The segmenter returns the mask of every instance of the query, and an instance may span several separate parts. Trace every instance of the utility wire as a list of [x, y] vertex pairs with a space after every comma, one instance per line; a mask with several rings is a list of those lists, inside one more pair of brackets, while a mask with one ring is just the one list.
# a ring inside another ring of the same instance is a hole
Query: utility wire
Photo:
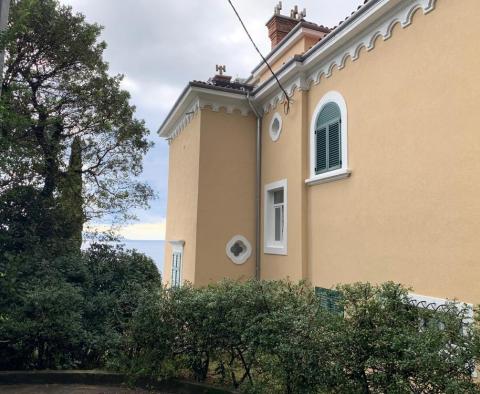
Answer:
[[261, 52], [258, 48], [250, 34], [247, 29], [231, 0], [228, 0], [229, 3], [236, 15], [243, 28], [254, 47], [262, 59], [265, 64], [268, 68], [275, 79], [278, 85], [284, 94], [286, 101], [284, 105], [284, 110], [285, 114], [288, 114], [290, 109], [290, 99], [287, 93], [280, 82], [277, 76]]

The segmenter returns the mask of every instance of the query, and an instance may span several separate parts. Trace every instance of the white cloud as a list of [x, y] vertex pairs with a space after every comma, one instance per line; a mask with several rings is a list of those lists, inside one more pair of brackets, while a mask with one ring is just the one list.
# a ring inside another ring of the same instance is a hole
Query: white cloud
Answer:
[[108, 224], [92, 224], [88, 225], [85, 231], [90, 232], [105, 232], [111, 230], [117, 235], [129, 240], [165, 240], [166, 224], [166, 220], [164, 219], [156, 222], [146, 223], [135, 223], [122, 226], [118, 228], [113, 228]]
[[[125, 75], [122, 86], [132, 94], [131, 103], [136, 106], [138, 116], [144, 118], [148, 127], [155, 132], [181, 92], [190, 80], [205, 80], [214, 75], [216, 64], [225, 64], [229, 75], [247, 78], [252, 70], [261, 60], [253, 48], [227, 1], [211, 0], [177, 0], [168, 2], [163, 0], [59, 0], [65, 4], [71, 5], [73, 9], [86, 15], [87, 20], [105, 26], [102, 37], [108, 44], [104, 57], [109, 63], [112, 74], [120, 73]], [[159, 199], [152, 202], [152, 209], [147, 212], [136, 212], [143, 222], [127, 226], [122, 230], [126, 237], [164, 239], [164, 221], [159, 220], [155, 223], [145, 222], [152, 212], [165, 216], [167, 183], [167, 160], [162, 160], [167, 154], [166, 144], [158, 143], [144, 162], [145, 173], [141, 179], [148, 179], [160, 195]], [[336, 25], [354, 10], [364, 0], [285, 0], [282, 13], [287, 14], [296, 3], [300, 9], [307, 8], [307, 20], [328, 26]], [[232, 0], [261, 52], [267, 54], [270, 48], [270, 42], [265, 24], [272, 15], [274, 6], [279, 0]]]
[[138, 83], [137, 83], [132, 79], [127, 76], [125, 76], [122, 81], [121, 84], [122, 89], [124, 89], [128, 91], [132, 94], [137, 94], [140, 89], [140, 87]]

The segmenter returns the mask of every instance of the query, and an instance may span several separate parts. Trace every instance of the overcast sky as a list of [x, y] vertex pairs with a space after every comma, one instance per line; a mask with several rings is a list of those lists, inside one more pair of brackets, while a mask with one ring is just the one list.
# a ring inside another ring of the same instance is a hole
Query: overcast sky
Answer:
[[[226, 64], [227, 74], [236, 77], [247, 77], [260, 59], [248, 40], [226, 0], [60, 0], [65, 4], [71, 5], [73, 9], [86, 15], [88, 21], [98, 23], [104, 27], [102, 38], [109, 44], [105, 54], [112, 74], [121, 73], [125, 75], [124, 86], [132, 95], [132, 102], [137, 108], [137, 117], [145, 120], [155, 146], [145, 159], [143, 177], [156, 191], [159, 198], [153, 201], [150, 211], [136, 211], [140, 222], [124, 229], [122, 234], [131, 239], [164, 239], [167, 196], [168, 160], [168, 144], [158, 137], [156, 131], [187, 82], [191, 80], [206, 80], [215, 74], [215, 64]], [[307, 8], [307, 20], [331, 27], [336, 25], [359, 6], [364, 0], [301, 0], [297, 1], [283, 1], [283, 14], [288, 14], [296, 3], [300, 9]], [[277, 1], [269, 0], [233, 0], [249, 31], [264, 54], [268, 53], [270, 46], [265, 23], [273, 14], [273, 9]]]

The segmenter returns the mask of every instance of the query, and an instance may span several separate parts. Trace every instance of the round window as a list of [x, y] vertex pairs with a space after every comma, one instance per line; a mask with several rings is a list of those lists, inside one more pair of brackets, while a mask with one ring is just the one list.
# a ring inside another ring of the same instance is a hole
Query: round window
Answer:
[[232, 262], [236, 264], [242, 264], [246, 262], [246, 261], [251, 255], [252, 250], [249, 241], [244, 237], [240, 235], [236, 235], [226, 244], [226, 253]]
[[275, 113], [272, 119], [270, 126], [270, 130], [269, 130], [272, 141], [276, 141], [279, 139], [282, 128], [282, 119], [279, 113]]

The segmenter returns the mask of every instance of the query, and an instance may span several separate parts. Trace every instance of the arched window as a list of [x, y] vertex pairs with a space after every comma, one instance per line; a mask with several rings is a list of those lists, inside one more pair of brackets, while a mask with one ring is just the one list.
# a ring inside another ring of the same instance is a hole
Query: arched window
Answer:
[[315, 173], [316, 175], [341, 168], [342, 161], [341, 142], [341, 115], [340, 110], [337, 104], [333, 102], [328, 102], [322, 109], [317, 119], [315, 131], [315, 147], [316, 151], [315, 166]]
[[330, 181], [347, 177], [350, 173], [348, 166], [347, 137], [347, 107], [344, 98], [340, 93], [332, 91], [326, 94], [320, 101], [316, 107], [312, 118], [310, 136], [310, 178], [306, 180], [306, 184], [312, 184]]

